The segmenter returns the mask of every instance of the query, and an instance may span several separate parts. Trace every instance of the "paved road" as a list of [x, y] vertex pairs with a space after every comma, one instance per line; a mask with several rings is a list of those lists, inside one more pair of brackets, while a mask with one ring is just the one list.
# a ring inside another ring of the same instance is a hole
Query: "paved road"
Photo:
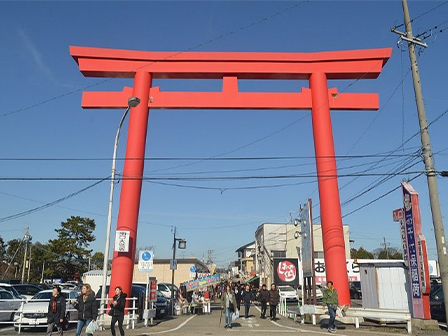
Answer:
[[[314, 326], [310, 324], [303, 325], [286, 318], [280, 317], [279, 321], [272, 321], [260, 319], [258, 307], [252, 306], [250, 311], [251, 315], [248, 319], [240, 318], [235, 321], [232, 329], [224, 329], [224, 315], [220, 326], [220, 311], [218, 306], [213, 309], [211, 314], [203, 315], [186, 315], [164, 320], [154, 326], [146, 327], [140, 324], [133, 330], [126, 330], [126, 336], [137, 335], [155, 335], [210, 336], [284, 336], [290, 334], [313, 335], [329, 335], [325, 325], [321, 325]], [[355, 329], [353, 325], [339, 326], [336, 335], [356, 336], [354, 335], [371, 336], [379, 335], [380, 336], [407, 335], [404, 323], [391, 328], [372, 326], [363, 326], [359, 329]], [[24, 330], [21, 334], [26, 336], [35, 335], [45, 335], [44, 329]], [[0, 336], [5, 335], [18, 335], [11, 327], [4, 327], [0, 329]], [[110, 329], [96, 333], [94, 335], [110, 335]], [[63, 334], [68, 336], [72, 336], [76, 333], [73, 328]], [[439, 333], [421, 333], [419, 335], [436, 335]], [[447, 333], [441, 333], [441, 335], [447, 335]]]

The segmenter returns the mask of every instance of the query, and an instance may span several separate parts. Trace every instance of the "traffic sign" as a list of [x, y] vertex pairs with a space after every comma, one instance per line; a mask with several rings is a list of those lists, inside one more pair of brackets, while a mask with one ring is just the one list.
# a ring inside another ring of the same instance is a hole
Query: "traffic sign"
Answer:
[[152, 272], [153, 268], [153, 253], [152, 251], [144, 250], [140, 250], [139, 253], [138, 270], [141, 272]]
[[170, 263], [170, 270], [177, 270], [177, 260], [171, 260]]

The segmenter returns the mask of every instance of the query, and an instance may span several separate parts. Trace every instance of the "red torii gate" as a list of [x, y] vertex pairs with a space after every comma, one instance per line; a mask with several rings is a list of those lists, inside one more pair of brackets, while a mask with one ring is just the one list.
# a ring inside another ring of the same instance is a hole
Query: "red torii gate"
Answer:
[[[128, 98], [135, 96], [141, 100], [140, 105], [131, 109], [118, 219], [116, 229], [130, 231], [130, 249], [128, 253], [114, 252], [110, 290], [111, 297], [119, 284], [125, 292], [130, 293], [134, 266], [134, 260], [145, 151], [145, 146], [149, 109], [287, 109], [292, 110], [311, 109], [318, 180], [322, 231], [327, 280], [333, 280], [338, 291], [340, 304], [351, 304], [346, 267], [345, 247], [341, 214], [330, 110], [375, 110], [379, 108], [378, 95], [370, 93], [338, 93], [336, 89], [328, 89], [327, 79], [362, 79], [377, 78], [391, 54], [391, 48], [311, 53], [261, 53], [225, 52], [150, 52], [81, 47], [70, 47], [71, 55], [79, 65], [80, 72], [89, 77], [113, 77], [134, 78], [134, 88], [125, 87], [122, 92], [83, 92], [82, 108], [114, 108], [123, 109], [128, 106]], [[290, 79], [309, 80], [310, 87], [295, 93], [238, 92], [238, 79]], [[152, 78], [223, 79], [222, 92], [161, 92], [158, 87], [152, 87]]]

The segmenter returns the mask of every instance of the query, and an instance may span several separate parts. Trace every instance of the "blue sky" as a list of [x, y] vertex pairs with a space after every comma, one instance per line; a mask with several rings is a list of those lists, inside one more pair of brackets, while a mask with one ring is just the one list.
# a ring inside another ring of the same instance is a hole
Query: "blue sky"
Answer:
[[[379, 92], [380, 112], [340, 111], [331, 113], [339, 173], [350, 175], [366, 171], [387, 175], [402, 163], [410, 173], [422, 171], [424, 167], [420, 159], [412, 156], [420, 147], [420, 137], [413, 137], [400, 150], [396, 150], [419, 130], [406, 45], [397, 45], [398, 36], [390, 32], [390, 28], [403, 22], [401, 1], [155, 1], [40, 2], [2, 1], [0, 5], [0, 65], [2, 69], [0, 111], [0, 217], [4, 218], [49, 203], [91, 185], [96, 181], [4, 181], [12, 177], [77, 178], [81, 177], [100, 178], [110, 175], [113, 142], [122, 110], [82, 110], [81, 91], [121, 91], [124, 86], [132, 86], [132, 81], [124, 79], [104, 80], [83, 77], [69, 52], [69, 45], [152, 51], [187, 51], [311, 52], [392, 47], [394, 52], [377, 80], [331, 81], [328, 86], [346, 92]], [[229, 111], [155, 110], [150, 112], [146, 151], [145, 177], [273, 176], [315, 173], [310, 111]], [[184, 256], [194, 255], [201, 258], [210, 249], [217, 264], [223, 266], [236, 257], [234, 250], [253, 240], [255, 230], [262, 222], [286, 222], [296, 216], [299, 205], [311, 197], [315, 205], [314, 214], [319, 215], [317, 184], [314, 177], [284, 180], [176, 181], [184, 187], [143, 183], [137, 246], [154, 245], [156, 257], [170, 257], [172, 240], [171, 226], [177, 226], [179, 236], [189, 241]], [[428, 123], [442, 115], [429, 129], [438, 170], [448, 170], [446, 135], [448, 99], [446, 93], [448, 38], [447, 28], [448, 6], [438, 1], [409, 1], [414, 35], [439, 25], [427, 42], [429, 47], [419, 53], [419, 64]], [[96, 241], [91, 245], [95, 252], [104, 250], [109, 190], [109, 182], [103, 183], [56, 205], [20, 218], [0, 222], [0, 235], [6, 240], [22, 237], [24, 227], [29, 226], [33, 241], [45, 242], [57, 236], [54, 230], [72, 214], [96, 219]], [[354, 247], [379, 248], [384, 236], [393, 247], [399, 247], [398, 225], [392, 221], [392, 210], [401, 207], [401, 192], [397, 190], [369, 206], [363, 206], [399, 185], [403, 178], [413, 178], [414, 173], [393, 177], [343, 207], [344, 223], [349, 225]], [[430, 258], [436, 256], [426, 178], [421, 175], [411, 183], [420, 194], [423, 231], [427, 238]], [[297, 91], [309, 85], [306, 81], [239, 81], [240, 91]], [[203, 91], [220, 89], [221, 81], [183, 81], [155, 80], [152, 84], [166, 91], [173, 90]], [[346, 202], [382, 177], [363, 176], [356, 179], [349, 176], [339, 178], [341, 203]], [[158, 161], [153, 158], [210, 158], [216, 156], [228, 158], [297, 157], [289, 160]], [[447, 179], [438, 178], [442, 213], [446, 217]], [[122, 131], [118, 157], [124, 158], [127, 130], [126, 122]], [[120, 188], [118, 183], [115, 192], [113, 229], [115, 228]], [[397, 156], [388, 157], [372, 156], [392, 152]], [[117, 169], [122, 171], [123, 161], [119, 159]], [[49, 158], [82, 160], [40, 160]]]

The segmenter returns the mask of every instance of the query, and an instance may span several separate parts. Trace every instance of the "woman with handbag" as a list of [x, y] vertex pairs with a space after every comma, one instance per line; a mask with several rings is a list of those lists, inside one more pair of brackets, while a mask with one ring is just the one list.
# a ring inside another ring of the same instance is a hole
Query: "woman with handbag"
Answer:
[[237, 305], [235, 294], [230, 285], [226, 285], [226, 292], [222, 295], [221, 302], [221, 308], [226, 310], [225, 311], [225, 319], [226, 323], [225, 328], [232, 328], [232, 315], [235, 311], [235, 309]]
[[126, 302], [126, 293], [122, 293], [122, 287], [118, 286], [115, 289], [115, 295], [111, 301], [109, 302], [111, 309], [109, 313], [112, 317], [111, 326], [111, 332], [112, 336], [115, 336], [115, 325], [118, 321], [118, 327], [121, 336], [124, 336], [125, 334], [123, 327], [124, 313]]
[[[91, 322], [96, 322], [98, 314], [98, 304], [95, 298], [95, 295], [92, 290], [90, 284], [83, 284], [81, 290], [81, 294], [77, 298], [77, 300], [72, 302], [72, 303], [78, 311], [78, 322], [76, 332], [76, 336], [80, 336], [84, 326], [88, 327]], [[87, 336], [93, 336], [92, 332], [87, 332], [87, 327], [86, 329]]]

